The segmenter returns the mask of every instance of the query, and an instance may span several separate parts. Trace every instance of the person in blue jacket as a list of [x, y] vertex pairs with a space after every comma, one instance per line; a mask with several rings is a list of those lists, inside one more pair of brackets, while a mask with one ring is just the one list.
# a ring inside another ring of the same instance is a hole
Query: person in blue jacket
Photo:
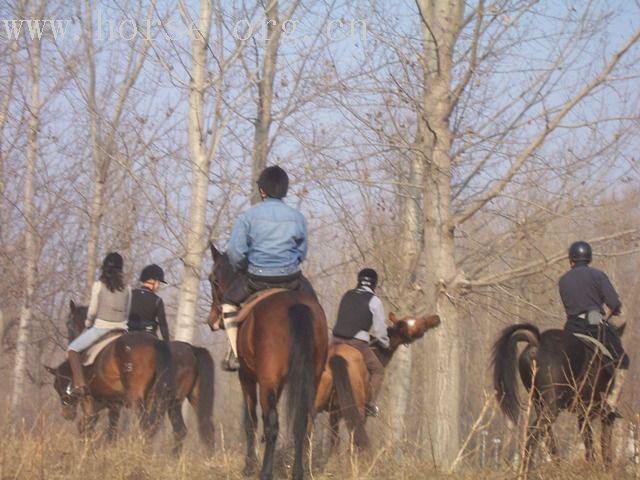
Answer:
[[286, 196], [289, 184], [288, 174], [278, 166], [269, 166], [262, 171], [257, 183], [262, 201], [241, 214], [232, 228], [231, 235], [226, 252], [233, 267], [240, 274], [225, 292], [222, 302], [223, 321], [231, 347], [222, 365], [223, 370], [234, 371], [239, 368], [236, 347], [238, 325], [235, 321], [240, 304], [256, 291], [271, 288], [303, 289], [313, 293], [313, 289], [307, 279], [301, 273], [300, 266], [307, 256], [307, 226], [305, 218], [301, 212], [285, 204], [282, 199]]

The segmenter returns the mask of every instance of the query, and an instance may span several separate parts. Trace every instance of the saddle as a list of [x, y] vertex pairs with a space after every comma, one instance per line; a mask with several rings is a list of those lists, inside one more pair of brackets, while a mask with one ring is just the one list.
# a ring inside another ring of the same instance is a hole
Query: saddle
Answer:
[[288, 289], [282, 288], [268, 288], [270, 289], [261, 290], [249, 296], [241, 306], [240, 310], [239, 310], [235, 320], [235, 323], [239, 324], [244, 321], [256, 304], [265, 299], [273, 295], [284, 291], [288, 291]]
[[604, 344], [597, 339], [591, 336], [585, 334], [577, 333], [572, 334], [577, 337], [591, 348], [593, 348], [600, 352], [603, 356], [607, 357], [609, 360], [614, 361], [614, 357]]
[[99, 353], [111, 343], [128, 331], [125, 330], [117, 329], [107, 333], [96, 342], [85, 350], [81, 352], [81, 362], [83, 366], [89, 366], [94, 363]]

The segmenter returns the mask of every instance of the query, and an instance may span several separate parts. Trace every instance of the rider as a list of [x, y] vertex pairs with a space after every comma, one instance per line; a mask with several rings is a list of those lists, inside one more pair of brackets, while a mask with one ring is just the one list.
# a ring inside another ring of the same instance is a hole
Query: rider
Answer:
[[371, 337], [369, 333], [371, 329], [376, 342], [384, 349], [389, 349], [389, 339], [387, 333], [384, 308], [382, 302], [374, 293], [378, 280], [377, 272], [369, 267], [360, 271], [357, 276], [357, 287], [345, 293], [340, 303], [336, 323], [333, 329], [333, 343], [345, 343], [355, 348], [361, 352], [370, 375], [370, 381], [371, 387], [368, 400], [365, 406], [365, 412], [367, 416], [378, 417], [379, 409], [375, 403], [384, 379], [384, 367], [371, 347]]
[[123, 258], [116, 252], [111, 252], [103, 259], [101, 277], [93, 284], [85, 324], [87, 329], [71, 342], [68, 348], [67, 355], [72, 374], [73, 384], [70, 389], [69, 394], [82, 397], [88, 393], [79, 352], [87, 348], [109, 331], [117, 329], [126, 329], [131, 299], [130, 289], [124, 284], [123, 275]]
[[287, 194], [289, 181], [287, 173], [278, 166], [269, 166], [262, 171], [257, 182], [262, 201], [243, 213], [234, 224], [226, 252], [233, 267], [240, 274], [225, 292], [222, 302], [223, 321], [231, 346], [222, 365], [223, 370], [234, 371], [240, 367], [237, 357], [237, 334], [238, 324], [234, 321], [241, 303], [256, 291], [272, 288], [304, 289], [313, 293], [312, 287], [300, 271], [300, 264], [305, 260], [307, 253], [307, 227], [305, 218], [301, 212], [285, 204], [282, 200]]
[[131, 308], [129, 313], [128, 328], [131, 331], [145, 331], [157, 336], [157, 330], [159, 326], [163, 341], [168, 342], [170, 339], [163, 300], [157, 294], [162, 283], [166, 284], [163, 269], [159, 266], [155, 264], [144, 266], [139, 278], [141, 284], [140, 288], [133, 289], [131, 296]]
[[609, 325], [604, 317], [604, 304], [608, 307], [612, 315], [621, 315], [621, 302], [616, 291], [605, 273], [588, 265], [592, 259], [592, 248], [586, 241], [576, 241], [569, 247], [569, 258], [571, 269], [562, 276], [559, 281], [559, 291], [567, 316], [567, 321], [564, 328], [569, 332], [586, 334], [596, 338], [600, 338], [612, 354], [615, 367], [615, 382], [606, 399], [606, 405], [610, 412], [618, 416], [617, 405], [624, 380], [630, 361], [622, 346], [621, 340], [615, 329]]

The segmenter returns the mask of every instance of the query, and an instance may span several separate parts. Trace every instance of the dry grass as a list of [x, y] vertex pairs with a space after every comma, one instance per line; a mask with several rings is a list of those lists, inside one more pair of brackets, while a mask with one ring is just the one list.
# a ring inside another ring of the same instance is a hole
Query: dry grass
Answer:
[[[105, 445], [100, 437], [91, 442], [84, 441], [78, 436], [69, 422], [64, 422], [53, 412], [50, 416], [41, 416], [32, 426], [13, 429], [0, 425], [0, 480], [16, 479], [151, 480], [241, 479], [244, 451], [242, 443], [226, 446], [221, 439], [212, 455], [203, 451], [192, 428], [181, 457], [171, 456], [171, 435], [167, 424], [151, 444], [145, 444], [138, 432], [124, 432], [116, 443]], [[517, 479], [516, 466], [505, 463], [498, 468], [481, 469], [462, 463], [457, 471], [451, 474], [437, 471], [431, 462], [421, 460], [407, 448], [396, 445], [373, 451], [368, 456], [352, 457], [345, 445], [341, 454], [328, 460], [322, 468], [315, 466], [307, 478], [314, 480], [345, 479], [349, 480], [372, 479], [397, 480], [449, 479], [462, 480], [495, 479]], [[629, 461], [617, 463], [609, 474], [597, 466], [576, 461], [558, 464], [543, 463], [529, 475], [529, 479], [564, 479], [583, 480], [640, 478], [640, 469]], [[285, 454], [279, 456], [275, 478], [287, 478], [289, 460]]]

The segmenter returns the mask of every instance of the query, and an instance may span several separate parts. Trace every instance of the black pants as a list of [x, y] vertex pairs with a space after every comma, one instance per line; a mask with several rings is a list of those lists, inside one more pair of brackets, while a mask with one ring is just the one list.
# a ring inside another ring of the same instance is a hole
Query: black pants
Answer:
[[620, 337], [614, 328], [607, 323], [596, 325], [591, 325], [584, 319], [576, 317], [569, 317], [563, 329], [572, 333], [579, 333], [587, 335], [597, 339], [603, 343], [611, 353], [613, 357], [614, 368], [628, 369], [630, 364], [630, 359], [626, 352], [624, 351]]
[[258, 276], [249, 273], [241, 272], [224, 293], [223, 299], [223, 303], [229, 303], [238, 306], [252, 294], [259, 291], [271, 288], [281, 288], [304, 291], [310, 293], [317, 298], [314, 289], [306, 277], [300, 272], [291, 275], [266, 277]]

